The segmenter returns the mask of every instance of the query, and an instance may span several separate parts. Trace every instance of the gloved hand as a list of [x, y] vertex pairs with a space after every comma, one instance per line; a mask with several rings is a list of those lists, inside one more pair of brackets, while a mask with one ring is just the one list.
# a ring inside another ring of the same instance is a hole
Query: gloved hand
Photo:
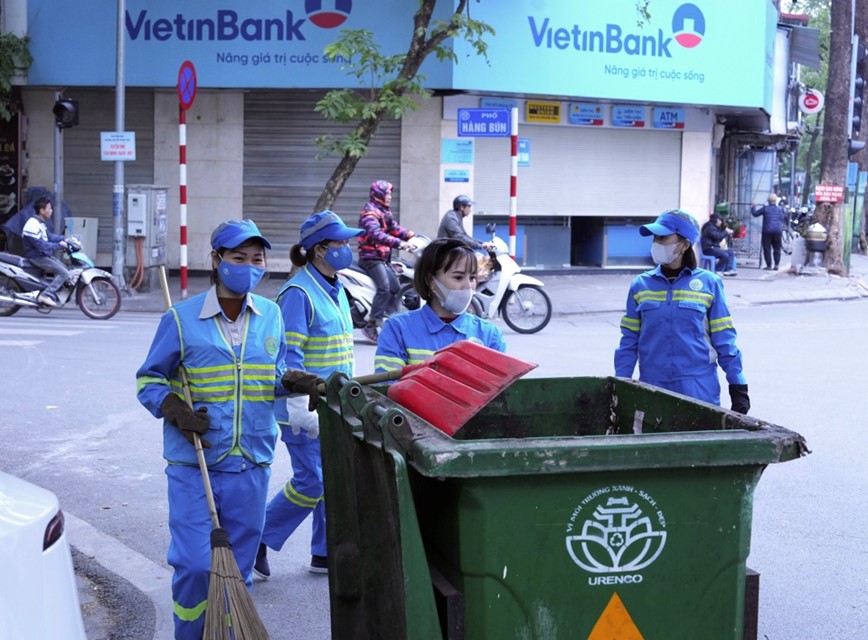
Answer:
[[303, 430], [309, 438], [314, 439], [318, 437], [319, 433], [319, 421], [317, 412], [308, 410], [308, 399], [304, 396], [290, 396], [286, 401], [288, 416], [288, 420], [293, 434], [298, 435]]
[[750, 408], [750, 400], [748, 394], [748, 384], [729, 384], [729, 392], [731, 400], [731, 410], [746, 415]]
[[203, 448], [211, 448], [210, 442], [203, 437], [211, 426], [206, 407], [202, 407], [195, 411], [183, 400], [174, 393], [168, 393], [161, 406], [161, 411], [168, 422], [179, 429], [190, 444], [195, 446], [194, 433], [200, 435], [200, 440]]
[[324, 384], [324, 380], [320, 377], [314, 374], [299, 370], [287, 370], [283, 376], [281, 382], [284, 388], [291, 394], [306, 394], [308, 397], [308, 411], [314, 411], [319, 401], [319, 396], [318, 385]]

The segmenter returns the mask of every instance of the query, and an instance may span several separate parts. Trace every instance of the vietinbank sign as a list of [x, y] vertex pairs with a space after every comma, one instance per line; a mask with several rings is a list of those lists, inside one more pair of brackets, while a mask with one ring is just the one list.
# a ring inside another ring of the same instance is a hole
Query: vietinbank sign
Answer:
[[771, 3], [752, 0], [692, 0], [655, 0], [650, 4], [651, 18], [640, 21], [634, 1], [600, 3], [581, 0], [512, 0], [509, 11], [484, 0], [475, 8], [475, 18], [492, 24], [498, 34], [490, 43], [487, 63], [471, 57], [464, 43], [455, 43], [459, 60], [453, 75], [454, 87], [507, 92], [503, 85], [509, 85], [513, 92], [691, 104], [747, 106], [770, 109], [767, 86], [772, 80], [772, 67], [767, 52], [774, 40], [777, 16]]
[[[200, 0], [127, 0], [122, 23], [126, 40], [126, 79], [129, 86], [174, 87], [179, 61], [190, 60], [195, 64], [201, 88], [336, 88], [356, 86], [357, 81], [345, 70], [353, 61], [340, 59], [333, 62], [323, 56], [326, 46], [336, 41], [343, 29], [363, 29], [372, 32], [384, 55], [406, 51], [412, 32], [415, 3], [398, 0], [225, 0], [219, 2]], [[29, 33], [35, 62], [27, 78], [31, 85], [66, 86], [84, 85], [113, 86], [117, 19], [116, 4], [98, 0], [28, 0]], [[451, 65], [434, 63], [422, 67], [435, 86], [448, 86]], [[434, 20], [445, 19], [449, 14], [448, 3], [442, 1]]]

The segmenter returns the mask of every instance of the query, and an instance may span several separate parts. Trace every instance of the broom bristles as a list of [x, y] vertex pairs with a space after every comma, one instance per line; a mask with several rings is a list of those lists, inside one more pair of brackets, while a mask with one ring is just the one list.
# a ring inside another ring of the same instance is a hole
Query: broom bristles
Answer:
[[211, 533], [211, 566], [203, 640], [267, 640], [268, 634], [256, 610], [252, 597], [245, 584], [232, 552], [228, 534], [224, 528], [214, 528]]

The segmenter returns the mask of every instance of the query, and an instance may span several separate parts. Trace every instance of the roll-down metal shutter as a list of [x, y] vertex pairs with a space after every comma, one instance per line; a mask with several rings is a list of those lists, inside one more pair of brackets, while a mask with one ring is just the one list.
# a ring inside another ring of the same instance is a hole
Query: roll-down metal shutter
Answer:
[[[64, 199], [74, 216], [99, 218], [97, 252], [110, 254], [113, 249], [113, 206], [114, 162], [100, 160], [100, 133], [115, 131], [115, 90], [102, 88], [84, 89], [75, 88], [65, 91], [65, 97], [79, 101], [79, 126], [64, 129]], [[150, 89], [127, 89], [125, 96], [125, 131], [135, 132], [136, 160], [124, 162], [124, 184], [152, 184], [154, 179], [154, 92]]]
[[[679, 132], [618, 129], [592, 129], [560, 126], [520, 125], [519, 138], [531, 139], [530, 165], [518, 168], [517, 201], [519, 214], [555, 216], [654, 216], [664, 209], [677, 206], [680, 200], [681, 136]], [[510, 138], [477, 138], [475, 145], [474, 178], [474, 197], [477, 213], [504, 214], [509, 213]]]
[[[286, 249], [298, 241], [300, 225], [310, 214], [325, 184], [340, 160], [333, 155], [317, 161], [318, 148], [313, 145], [318, 136], [329, 134], [338, 136], [349, 132], [352, 128], [326, 121], [314, 109], [315, 104], [324, 94], [320, 92], [258, 91], [246, 94], [244, 126], [244, 184], [243, 201], [245, 217], [254, 219], [276, 249]], [[397, 186], [391, 207], [399, 213], [400, 188], [397, 184], [400, 173], [400, 121], [384, 120], [369, 147], [368, 155], [362, 158], [332, 207], [348, 225], [356, 225], [361, 209], [368, 200], [371, 181], [384, 178]]]

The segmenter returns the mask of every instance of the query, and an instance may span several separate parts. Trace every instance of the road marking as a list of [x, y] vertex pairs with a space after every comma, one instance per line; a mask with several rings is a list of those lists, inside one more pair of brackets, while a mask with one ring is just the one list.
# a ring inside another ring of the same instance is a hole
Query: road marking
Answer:
[[41, 343], [43, 341], [35, 341], [13, 340], [0, 340], [0, 347], [31, 347]]
[[602, 613], [587, 640], [644, 640], [644, 639], [617, 593], [613, 593], [612, 597]]
[[0, 335], [29, 335], [52, 336], [73, 336], [81, 334], [82, 331], [55, 330], [53, 329], [28, 329], [24, 328], [20, 329], [14, 328], [9, 328], [0, 326]]

